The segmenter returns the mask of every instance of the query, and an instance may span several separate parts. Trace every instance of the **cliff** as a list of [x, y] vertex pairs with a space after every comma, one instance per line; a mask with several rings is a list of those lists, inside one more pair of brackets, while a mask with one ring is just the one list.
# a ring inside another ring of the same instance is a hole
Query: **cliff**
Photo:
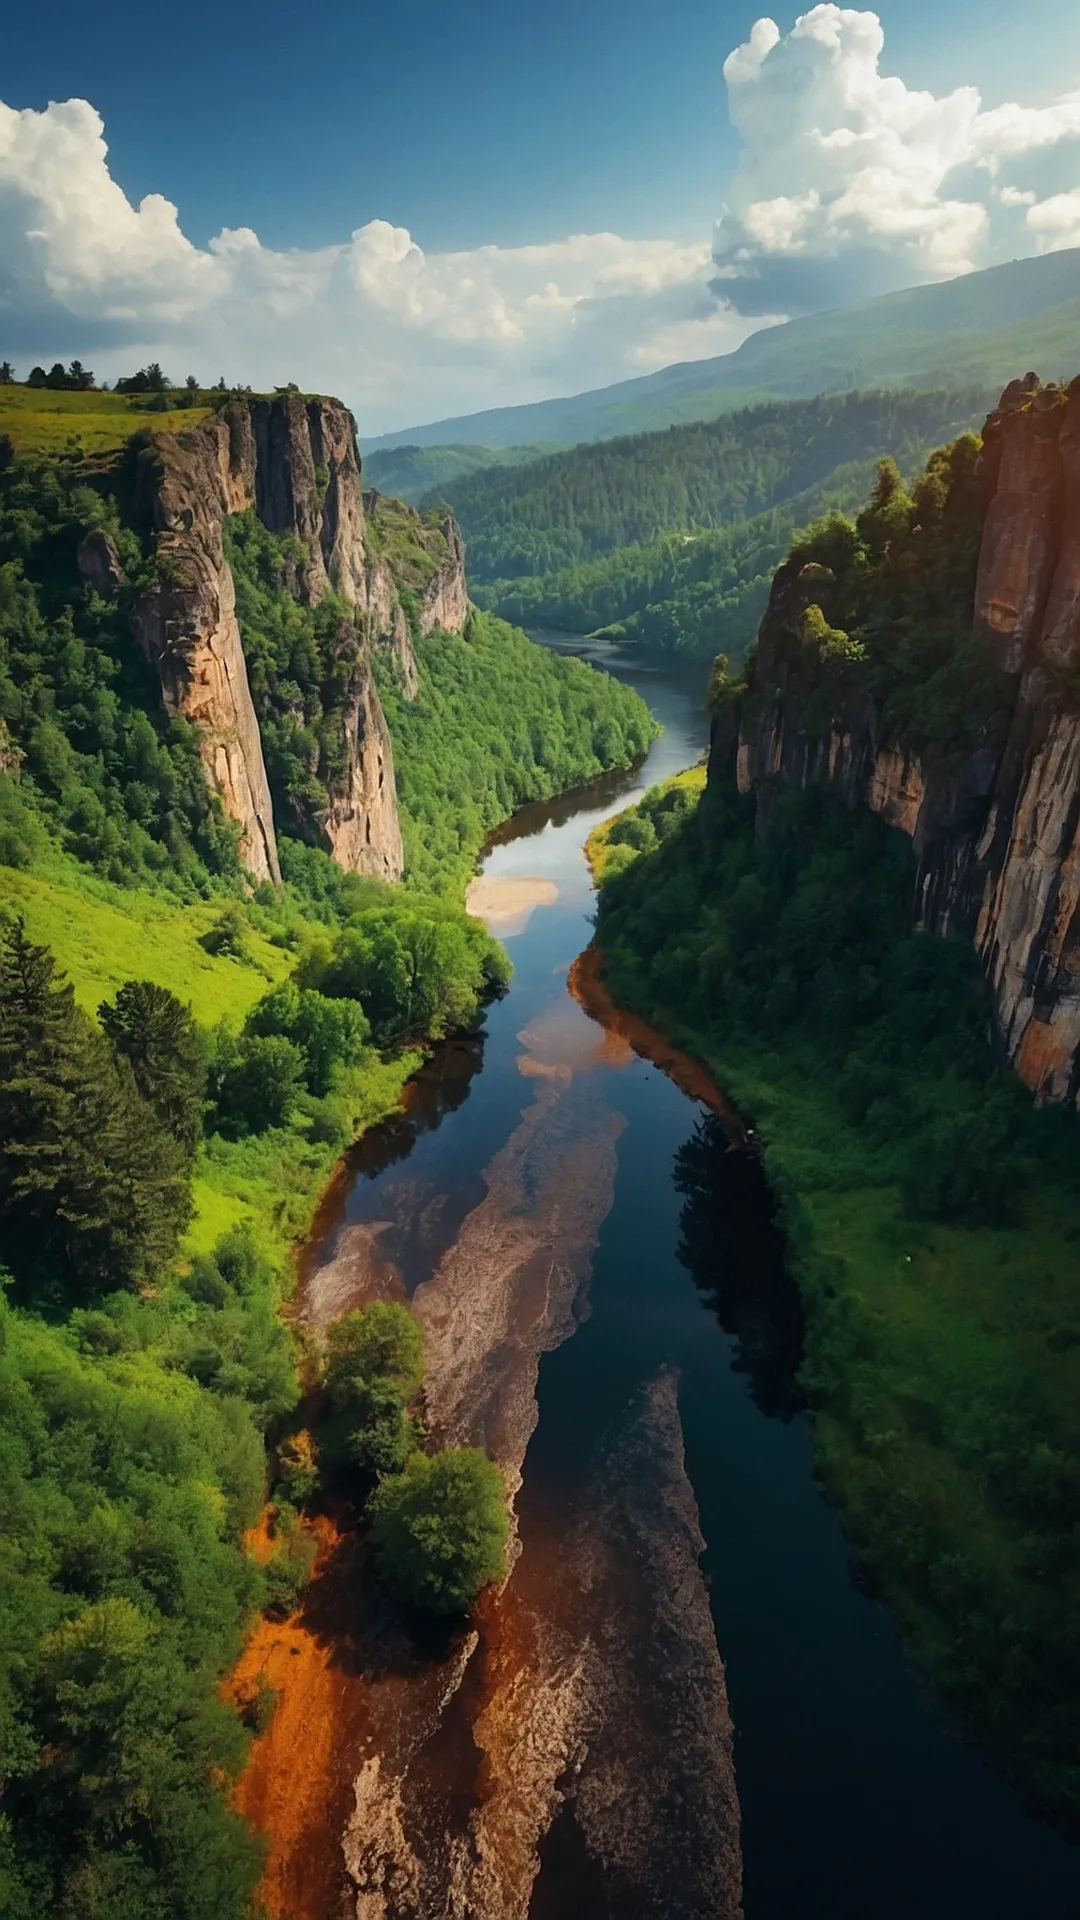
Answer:
[[[977, 462], [959, 447], [933, 461], [910, 509], [884, 495], [858, 522], [858, 544], [835, 534], [806, 541], [778, 571], [744, 686], [719, 685], [708, 776], [755, 795], [761, 831], [778, 788], [823, 783], [850, 805], [866, 805], [912, 838], [916, 864], [913, 912], [917, 926], [973, 941], [992, 987], [1002, 1050], [1041, 1099], [1080, 1100], [1080, 384], [1045, 388], [1031, 375], [1010, 385], [986, 423]], [[912, 659], [926, 662], [923, 688], [912, 688]]]
[[[288, 394], [237, 400], [187, 434], [154, 436], [140, 457], [140, 482], [153, 528], [153, 583], [136, 604], [132, 622], [140, 645], [159, 671], [165, 707], [198, 728], [206, 773], [227, 814], [241, 825], [240, 855], [255, 879], [279, 881], [274, 812], [223, 537], [227, 517], [252, 509], [269, 533], [287, 537], [284, 586], [302, 606], [313, 607], [333, 591], [357, 611], [337, 628], [335, 669], [347, 688], [336, 718], [342, 732], [324, 806], [311, 823], [342, 867], [392, 880], [402, 875], [402, 853], [391, 745], [372, 670], [373, 650], [384, 647], [394, 658], [406, 695], [414, 694], [417, 678], [407, 600], [419, 567], [424, 591], [415, 612], [418, 631], [461, 632], [468, 611], [463, 551], [456, 527], [431, 528], [409, 509], [398, 509], [411, 520], [403, 567], [367, 518], [353, 419], [340, 402]], [[103, 557], [86, 556], [100, 572]]]

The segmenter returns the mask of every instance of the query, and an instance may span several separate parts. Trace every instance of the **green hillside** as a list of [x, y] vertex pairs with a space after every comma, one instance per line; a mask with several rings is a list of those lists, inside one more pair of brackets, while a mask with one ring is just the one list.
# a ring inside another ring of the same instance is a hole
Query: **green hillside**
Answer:
[[558, 449], [550, 445], [514, 447], [454, 446], [428, 447], [406, 445], [364, 454], [363, 473], [366, 485], [414, 505], [434, 490], [443, 489], [473, 473], [497, 466], [501, 468], [530, 462]]
[[668, 367], [657, 373], [574, 396], [488, 411], [402, 430], [370, 442], [371, 451], [408, 444], [427, 447], [476, 444], [494, 447], [549, 441], [568, 444], [663, 428], [682, 421], [705, 420], [769, 397], [809, 395], [882, 385], [972, 384], [1001, 387], [1021, 368], [1037, 365], [1054, 375], [1073, 360], [1080, 331], [1080, 248], [1017, 261], [936, 285], [907, 289], [844, 309], [813, 315], [755, 333], [730, 355]]
[[932, 447], [982, 423], [994, 390], [968, 388], [930, 393], [896, 390], [767, 403], [714, 421], [580, 446], [513, 472], [479, 473], [445, 490], [466, 536], [470, 576], [476, 598], [517, 622], [582, 631], [611, 628], [646, 645], [712, 657], [718, 650], [740, 659], [753, 636], [772, 574], [795, 530], [828, 509], [855, 507], [868, 487], [876, 460], [887, 453], [908, 473], [916, 471]]

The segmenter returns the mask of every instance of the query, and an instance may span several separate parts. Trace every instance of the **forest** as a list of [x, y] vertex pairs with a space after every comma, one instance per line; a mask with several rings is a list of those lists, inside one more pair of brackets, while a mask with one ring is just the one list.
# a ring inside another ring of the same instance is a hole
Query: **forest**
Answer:
[[745, 653], [767, 594], [767, 585], [795, 530], [829, 507], [853, 508], [865, 494], [877, 457], [892, 455], [907, 475], [915, 472], [932, 446], [981, 421], [991, 398], [978, 389], [879, 392], [770, 403], [708, 421], [574, 448], [513, 470], [487, 469], [442, 488], [468, 541], [470, 572], [479, 601], [522, 623], [584, 631], [610, 628], [645, 645], [703, 655], [725, 650], [733, 660]]

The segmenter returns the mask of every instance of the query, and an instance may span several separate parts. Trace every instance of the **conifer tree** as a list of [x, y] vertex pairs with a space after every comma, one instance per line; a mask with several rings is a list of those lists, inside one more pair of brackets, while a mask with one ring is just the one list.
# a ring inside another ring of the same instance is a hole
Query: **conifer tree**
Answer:
[[203, 1048], [192, 1013], [170, 990], [147, 981], [128, 981], [119, 989], [114, 1003], [102, 1002], [98, 1017], [115, 1050], [130, 1063], [138, 1091], [176, 1140], [193, 1156], [201, 1136], [206, 1070]]
[[30, 942], [17, 922], [0, 944], [0, 1254], [24, 1286], [45, 1283], [82, 1296], [98, 1289], [137, 1284], [171, 1256], [191, 1210], [187, 1156], [139, 1094], [131, 1066], [76, 1004], [72, 985], [58, 981], [50, 951]]

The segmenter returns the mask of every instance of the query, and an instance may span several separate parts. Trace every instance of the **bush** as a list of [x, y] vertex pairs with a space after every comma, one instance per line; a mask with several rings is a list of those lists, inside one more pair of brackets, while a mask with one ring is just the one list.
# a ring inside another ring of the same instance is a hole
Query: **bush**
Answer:
[[281, 1035], [244, 1035], [238, 1040], [226, 1039], [219, 1044], [219, 1054], [210, 1071], [209, 1088], [218, 1129], [228, 1135], [261, 1132], [286, 1125], [303, 1083], [305, 1061], [299, 1047]]
[[419, 1389], [423, 1374], [423, 1346], [420, 1326], [405, 1306], [391, 1302], [375, 1302], [363, 1309], [346, 1314], [331, 1327], [328, 1338], [327, 1384], [336, 1405], [348, 1405], [361, 1388], [377, 1378], [393, 1381], [409, 1398]]
[[435, 1614], [454, 1614], [466, 1610], [485, 1585], [504, 1577], [508, 1528], [503, 1479], [498, 1467], [479, 1449], [457, 1447], [431, 1457], [416, 1453], [402, 1472], [383, 1479], [371, 1503], [375, 1548], [382, 1573], [406, 1603]]
[[360, 1384], [355, 1393], [350, 1410], [358, 1421], [355, 1431], [349, 1436], [348, 1450], [351, 1457], [364, 1474], [377, 1481], [386, 1475], [400, 1473], [418, 1446], [421, 1436], [418, 1421], [408, 1413], [406, 1395], [400, 1384], [393, 1379], [377, 1377]]

